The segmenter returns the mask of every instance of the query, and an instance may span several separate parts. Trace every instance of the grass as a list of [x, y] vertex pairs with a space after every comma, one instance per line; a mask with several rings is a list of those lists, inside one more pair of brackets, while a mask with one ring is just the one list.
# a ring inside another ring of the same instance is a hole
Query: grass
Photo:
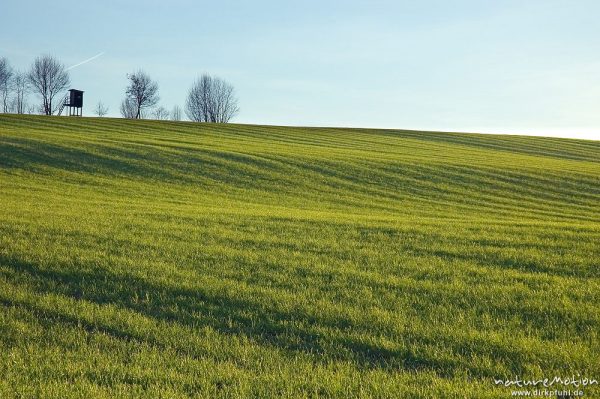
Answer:
[[[359, 129], [303, 128], [0, 115], [0, 398], [226, 397], [415, 397], [509, 397], [512, 389], [495, 386], [494, 378], [532, 378], [578, 375], [600, 379], [600, 142], [549, 138]], [[587, 397], [600, 396], [598, 385], [583, 388]]]

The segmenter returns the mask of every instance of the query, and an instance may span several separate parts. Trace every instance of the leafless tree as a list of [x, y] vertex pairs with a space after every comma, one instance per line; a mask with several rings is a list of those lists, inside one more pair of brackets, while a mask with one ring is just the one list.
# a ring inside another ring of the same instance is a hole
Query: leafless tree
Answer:
[[26, 113], [27, 107], [27, 101], [26, 99], [29, 88], [29, 82], [26, 74], [22, 72], [16, 72], [13, 78], [13, 82], [12, 86], [14, 94], [12, 105], [12, 111], [18, 114], [22, 114]]
[[50, 55], [44, 55], [36, 58], [27, 76], [32, 89], [40, 95], [42, 99], [44, 114], [48, 115], [52, 115], [54, 109], [52, 104], [54, 97], [67, 88], [70, 83], [69, 75], [63, 64], [62, 64], [54, 57]]
[[238, 102], [232, 85], [217, 77], [212, 77], [208, 74], [204, 74], [195, 82], [189, 91], [186, 103], [186, 114], [192, 121], [201, 122], [228, 123], [239, 111]]
[[12, 88], [13, 80], [13, 70], [6, 58], [0, 58], [0, 95], [2, 103], [1, 108], [2, 112], [6, 113], [10, 111], [9, 95]]
[[159, 120], [168, 120], [169, 118], [169, 111], [165, 108], [161, 106], [155, 109], [152, 113], [154, 119]]
[[98, 117], [102, 117], [108, 114], [108, 107], [103, 104], [102, 102], [98, 102], [95, 108], [94, 112]]
[[198, 122], [207, 122], [210, 120], [209, 111], [211, 99], [210, 98], [210, 94], [211, 78], [205, 74], [193, 84], [188, 93], [188, 96], [186, 102], [186, 113], [190, 120]]
[[38, 106], [31, 104], [27, 104], [26, 111], [27, 114], [32, 115], [39, 114], [43, 114], [44, 112], [43, 108], [39, 105]]
[[173, 107], [171, 114], [171, 120], [176, 121], [181, 121], [182, 117], [182, 115], [181, 108], [177, 105]]
[[129, 80], [129, 85], [126, 90], [126, 96], [134, 102], [136, 109], [135, 118], [140, 119], [142, 116], [142, 110], [152, 107], [157, 104], [159, 100], [158, 91], [158, 84], [152, 80], [145, 72], [140, 70], [126, 76]]
[[134, 100], [128, 97], [126, 97], [121, 103], [120, 108], [120, 112], [121, 114], [124, 118], [133, 119], [137, 118], [137, 110], [138, 112], [137, 106]]

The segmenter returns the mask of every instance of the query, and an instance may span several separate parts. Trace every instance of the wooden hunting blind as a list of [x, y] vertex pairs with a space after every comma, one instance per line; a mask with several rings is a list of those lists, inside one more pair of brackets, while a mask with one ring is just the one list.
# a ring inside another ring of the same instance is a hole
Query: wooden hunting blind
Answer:
[[68, 116], [82, 116], [83, 99], [83, 95], [84, 91], [74, 89], [70, 89], [64, 99], [63, 103], [60, 108], [58, 115], [60, 115], [65, 107], [68, 107]]
[[73, 89], [69, 89], [70, 95], [70, 103], [69, 105], [76, 108], [82, 108], [83, 104], [83, 94], [84, 92], [79, 90]]

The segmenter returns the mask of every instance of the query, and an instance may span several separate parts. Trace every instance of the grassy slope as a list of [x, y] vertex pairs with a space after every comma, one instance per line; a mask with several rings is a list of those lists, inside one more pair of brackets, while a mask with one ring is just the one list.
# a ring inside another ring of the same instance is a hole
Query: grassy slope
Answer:
[[506, 389], [493, 388], [492, 378], [560, 376], [578, 373], [600, 378], [600, 142], [544, 138], [348, 129], [314, 129], [95, 119], [0, 116], [0, 398], [15, 396], [71, 397], [302, 396], [506, 397]]

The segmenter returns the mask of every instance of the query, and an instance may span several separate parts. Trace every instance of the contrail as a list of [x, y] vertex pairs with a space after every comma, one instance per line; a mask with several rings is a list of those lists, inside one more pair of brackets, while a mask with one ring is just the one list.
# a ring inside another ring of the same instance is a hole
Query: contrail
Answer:
[[66, 70], [70, 70], [76, 67], [80, 66], [93, 60], [105, 54], [105, 52], [101, 52], [96, 55], [79, 63], [78, 63], [67, 68], [66, 69]]

